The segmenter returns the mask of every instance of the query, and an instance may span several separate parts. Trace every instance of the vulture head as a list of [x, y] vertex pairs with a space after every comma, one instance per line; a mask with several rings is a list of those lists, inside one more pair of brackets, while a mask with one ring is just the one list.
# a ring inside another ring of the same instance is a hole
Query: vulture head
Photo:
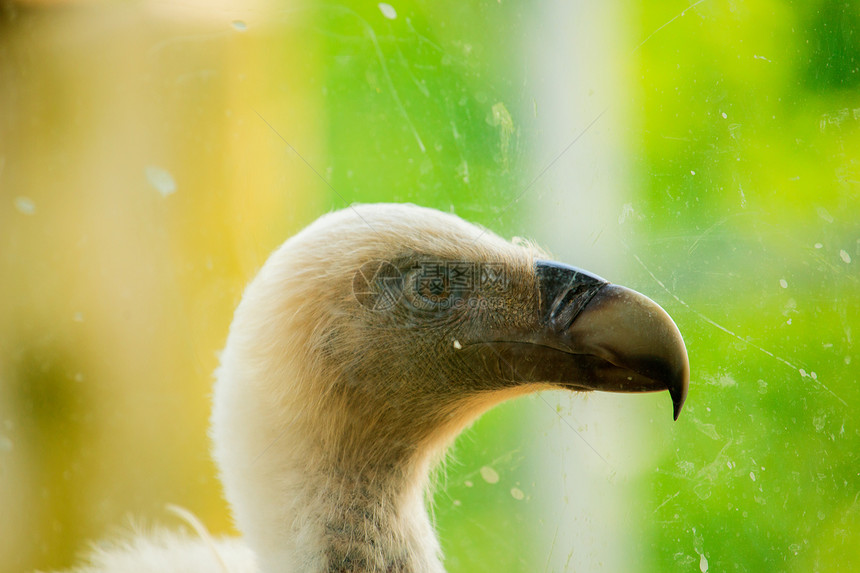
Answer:
[[510, 243], [451, 214], [410, 205], [359, 205], [323, 216], [276, 249], [247, 289], [235, 314], [215, 384], [212, 438], [221, 476], [238, 525], [256, 555], [261, 571], [371, 571], [442, 572], [439, 548], [424, 505], [429, 473], [453, 438], [476, 417], [501, 400], [544, 389], [626, 392], [670, 391], [676, 419], [686, 397], [689, 369], [685, 346], [674, 322], [658, 305], [642, 295], [574, 267], [546, 260], [536, 248]]

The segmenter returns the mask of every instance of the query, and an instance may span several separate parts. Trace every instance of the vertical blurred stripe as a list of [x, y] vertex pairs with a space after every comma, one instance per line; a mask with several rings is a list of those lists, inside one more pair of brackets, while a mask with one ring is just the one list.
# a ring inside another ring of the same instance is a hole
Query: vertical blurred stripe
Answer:
[[[621, 230], [623, 204], [632, 197], [626, 149], [628, 101], [624, 98], [626, 65], [631, 58], [625, 40], [630, 18], [618, 3], [575, 3], [543, 4], [540, 30], [531, 47], [537, 65], [532, 71], [534, 84], [541, 86], [535, 97], [543, 136], [535, 148], [537, 168], [549, 167], [530, 191], [541, 231], [540, 241], [559, 258], [605, 276], [613, 282], [623, 282], [625, 260]], [[534, 445], [540, 452], [542, 485], [556, 493], [545, 497], [540, 512], [554, 525], [556, 535], [541, 540], [549, 571], [636, 571], [639, 557], [630, 548], [635, 544], [636, 530], [629, 508], [637, 503], [629, 477], [640, 471], [647, 453], [624, 436], [639, 432], [644, 412], [655, 408], [654, 402], [639, 396], [594, 393], [586, 398], [561, 391], [542, 394], [547, 403], [535, 428], [545, 428], [545, 437]]]

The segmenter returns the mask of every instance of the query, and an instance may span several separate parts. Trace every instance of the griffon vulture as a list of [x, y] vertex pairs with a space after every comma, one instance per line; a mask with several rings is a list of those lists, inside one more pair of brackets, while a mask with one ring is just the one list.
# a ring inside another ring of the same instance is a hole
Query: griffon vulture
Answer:
[[429, 472], [458, 433], [492, 405], [516, 396], [545, 389], [624, 392], [670, 391], [676, 419], [686, 397], [689, 369], [685, 346], [674, 322], [657, 304], [640, 294], [573, 267], [543, 259], [538, 249], [510, 243], [453, 215], [412, 205], [379, 204], [355, 206], [323, 216], [275, 250], [246, 291], [235, 314], [217, 374], [211, 434], [225, 492], [244, 540], [213, 540], [206, 535], [142, 537], [114, 549], [97, 551], [80, 571], [217, 571], [275, 573], [367, 572], [442, 573], [440, 549], [425, 508]]

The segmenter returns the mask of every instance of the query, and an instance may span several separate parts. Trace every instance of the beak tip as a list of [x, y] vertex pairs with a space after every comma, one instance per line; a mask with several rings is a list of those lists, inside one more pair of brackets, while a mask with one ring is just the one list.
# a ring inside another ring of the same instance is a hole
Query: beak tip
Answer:
[[688, 369], [684, 374], [679, 383], [671, 386], [668, 389], [673, 402], [673, 416], [674, 422], [678, 420], [681, 411], [686, 400], [689, 381]]

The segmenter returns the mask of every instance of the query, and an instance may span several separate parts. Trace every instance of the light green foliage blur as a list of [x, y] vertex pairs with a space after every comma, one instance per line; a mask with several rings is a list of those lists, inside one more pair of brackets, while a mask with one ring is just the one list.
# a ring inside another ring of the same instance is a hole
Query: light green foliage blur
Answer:
[[[521, 133], [529, 134], [529, 125], [522, 126], [521, 109], [509, 110], [507, 106], [524, 106], [527, 100], [519, 85], [522, 78], [518, 49], [528, 41], [527, 6], [451, 2], [425, 3], [397, 2], [397, 18], [387, 19], [376, 4], [319, 7], [316, 18], [323, 37], [324, 107], [328, 130], [328, 151], [333, 159], [331, 183], [338, 193], [352, 201], [413, 201], [448, 211], [454, 209], [466, 219], [485, 223], [496, 220], [525, 182], [528, 155], [521, 146]], [[500, 41], [499, 34], [504, 33], [508, 41]]]
[[[640, 237], [643, 284], [654, 283], [651, 273], [666, 286], [666, 307], [684, 328], [694, 376], [682, 432], [675, 433], [675, 449], [660, 465], [657, 486], [643, 486], [642, 523], [651, 539], [648, 570], [773, 571], [834, 571], [860, 568], [860, 480], [858, 476], [860, 441], [855, 409], [860, 399], [856, 339], [860, 326], [860, 23], [860, 6], [853, 2], [760, 0], [751, 2], [704, 2], [689, 11], [662, 34], [656, 35], [637, 53], [637, 100], [643, 124], [637, 143], [641, 217], [635, 228]], [[642, 12], [642, 33], [655, 29], [684, 8], [684, 2], [649, 2]]]

